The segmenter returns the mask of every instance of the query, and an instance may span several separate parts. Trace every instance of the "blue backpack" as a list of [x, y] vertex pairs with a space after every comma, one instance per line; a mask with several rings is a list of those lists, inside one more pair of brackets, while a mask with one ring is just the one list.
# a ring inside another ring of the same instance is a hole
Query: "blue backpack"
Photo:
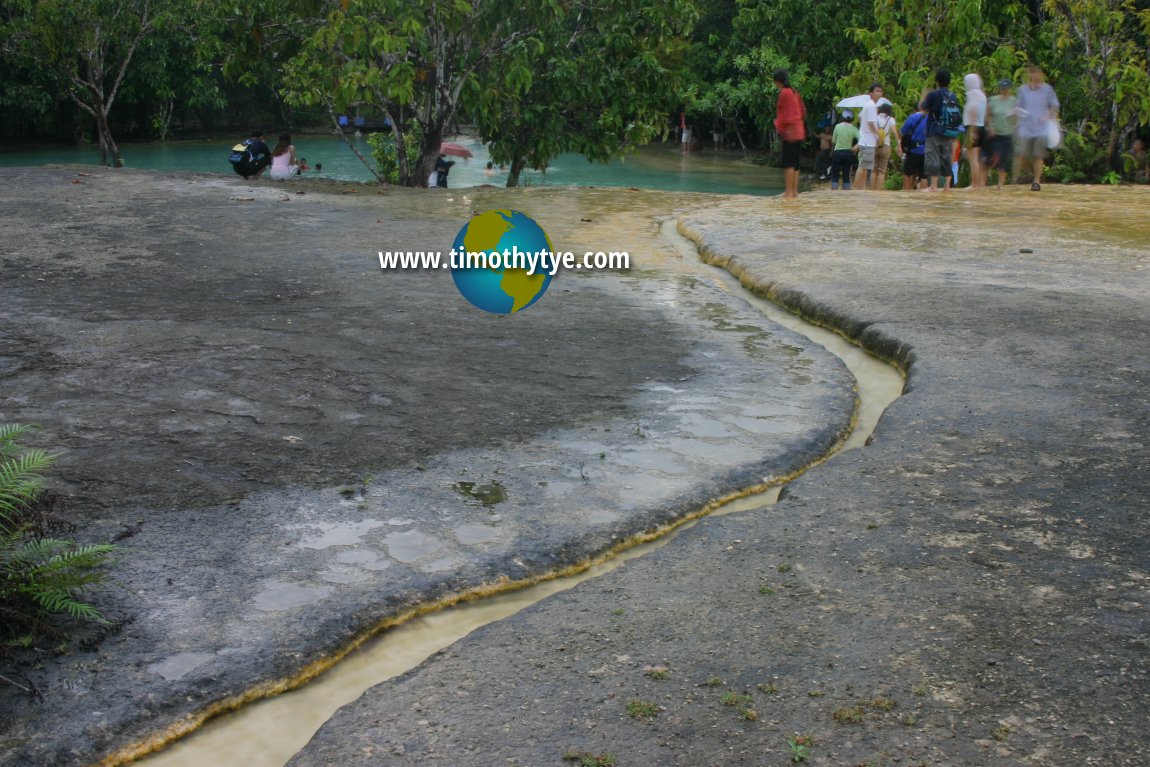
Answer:
[[253, 140], [250, 138], [234, 146], [229, 156], [229, 161], [232, 165], [249, 164], [255, 160], [250, 148]]
[[963, 131], [963, 115], [955, 94], [948, 89], [942, 89], [940, 102], [937, 112], [933, 115], [938, 134], [948, 138], [957, 138]]

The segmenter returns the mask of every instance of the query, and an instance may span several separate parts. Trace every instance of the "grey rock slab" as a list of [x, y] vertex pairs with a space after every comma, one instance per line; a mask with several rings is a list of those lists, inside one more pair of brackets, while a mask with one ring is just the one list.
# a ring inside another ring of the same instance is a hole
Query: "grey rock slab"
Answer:
[[[811, 764], [1142, 765], [1149, 763], [1150, 523], [1144, 509], [1150, 490], [1146, 436], [1150, 431], [1150, 297], [1146, 190], [1046, 186], [1039, 196], [1023, 191], [921, 195], [843, 193], [802, 195], [798, 201], [727, 201], [680, 217], [681, 230], [753, 288], [909, 367], [908, 390], [885, 413], [868, 447], [844, 453], [792, 482], [775, 508], [706, 519], [655, 552], [472, 634], [403, 676], [377, 686], [339, 712], [291, 762], [291, 766], [560, 764], [565, 754], [612, 755], [619, 765], [789, 764], [789, 738], [811, 736]], [[644, 673], [651, 666], [667, 667], [665, 679]]]
[[[735, 491], [792, 473], [828, 451], [848, 427], [854, 406], [853, 379], [837, 359], [786, 330], [770, 326], [737, 296], [661, 265], [651, 209], [664, 210], [670, 197], [653, 194], [640, 206], [627, 192], [470, 192], [459, 196], [357, 187], [353, 196], [317, 188], [286, 203], [280, 187], [213, 178], [94, 170], [75, 186], [71, 170], [21, 169], [1, 194], [6, 212], [0, 258], [5, 294], [0, 352], [24, 361], [4, 377], [3, 420], [38, 422], [45, 446], [68, 450], [51, 476], [72, 500], [65, 511], [87, 539], [124, 535], [113, 587], [91, 595], [120, 625], [88, 638], [92, 651], [40, 658], [28, 675], [44, 698], [31, 706], [18, 689], [0, 684], [0, 765], [74, 765], [129, 752], [137, 742], [190, 728], [213, 705], [287, 682], [385, 621], [417, 605], [499, 581], [527, 579], [573, 564]], [[623, 274], [560, 275], [539, 304], [509, 318], [485, 314], [462, 302], [446, 273], [379, 271], [376, 250], [445, 248], [474, 209], [511, 206], [533, 211], [555, 241], [590, 249], [614, 232], [648, 261]], [[582, 206], [605, 204], [595, 230], [581, 230]]]

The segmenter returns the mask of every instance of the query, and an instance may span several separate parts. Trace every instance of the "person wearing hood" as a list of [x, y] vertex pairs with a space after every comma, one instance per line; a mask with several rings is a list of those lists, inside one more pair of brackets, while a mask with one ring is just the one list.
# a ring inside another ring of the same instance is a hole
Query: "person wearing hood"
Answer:
[[977, 74], [971, 73], [964, 76], [965, 98], [965, 106], [963, 116], [963, 122], [966, 128], [967, 146], [967, 157], [970, 168], [970, 187], [976, 189], [984, 187], [986, 172], [981, 161], [982, 146], [985, 139], [985, 125], [987, 105], [987, 98], [984, 92], [981, 77]]

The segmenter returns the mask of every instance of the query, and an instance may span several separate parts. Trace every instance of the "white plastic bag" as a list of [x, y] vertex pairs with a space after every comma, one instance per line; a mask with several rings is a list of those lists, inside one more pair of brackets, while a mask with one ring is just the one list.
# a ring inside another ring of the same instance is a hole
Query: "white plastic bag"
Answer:
[[1051, 119], [1046, 121], [1046, 129], [1047, 133], [1046, 137], [1047, 149], [1054, 149], [1061, 145], [1062, 139], [1062, 134], [1058, 120]]

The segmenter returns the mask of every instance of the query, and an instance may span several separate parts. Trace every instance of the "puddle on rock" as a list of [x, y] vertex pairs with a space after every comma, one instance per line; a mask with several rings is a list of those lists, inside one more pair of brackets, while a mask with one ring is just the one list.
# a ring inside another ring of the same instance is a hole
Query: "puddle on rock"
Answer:
[[504, 486], [497, 481], [492, 480], [487, 482], [479, 483], [467, 481], [459, 481], [452, 486], [455, 491], [488, 507], [493, 506], [506, 500], [507, 496]]
[[264, 588], [254, 599], [256, 608], [263, 611], [273, 612], [284, 611], [315, 603], [329, 596], [332, 592], [332, 588], [319, 586], [303, 586], [276, 580], [264, 581]]
[[216, 656], [212, 653], [206, 653], [184, 652], [170, 657], [149, 667], [150, 670], [158, 674], [168, 681], [178, 680], [199, 666]]
[[388, 554], [393, 558], [405, 564], [409, 564], [438, 551], [444, 546], [443, 542], [436, 538], [416, 530], [412, 530], [390, 534], [381, 540], [388, 547]]

